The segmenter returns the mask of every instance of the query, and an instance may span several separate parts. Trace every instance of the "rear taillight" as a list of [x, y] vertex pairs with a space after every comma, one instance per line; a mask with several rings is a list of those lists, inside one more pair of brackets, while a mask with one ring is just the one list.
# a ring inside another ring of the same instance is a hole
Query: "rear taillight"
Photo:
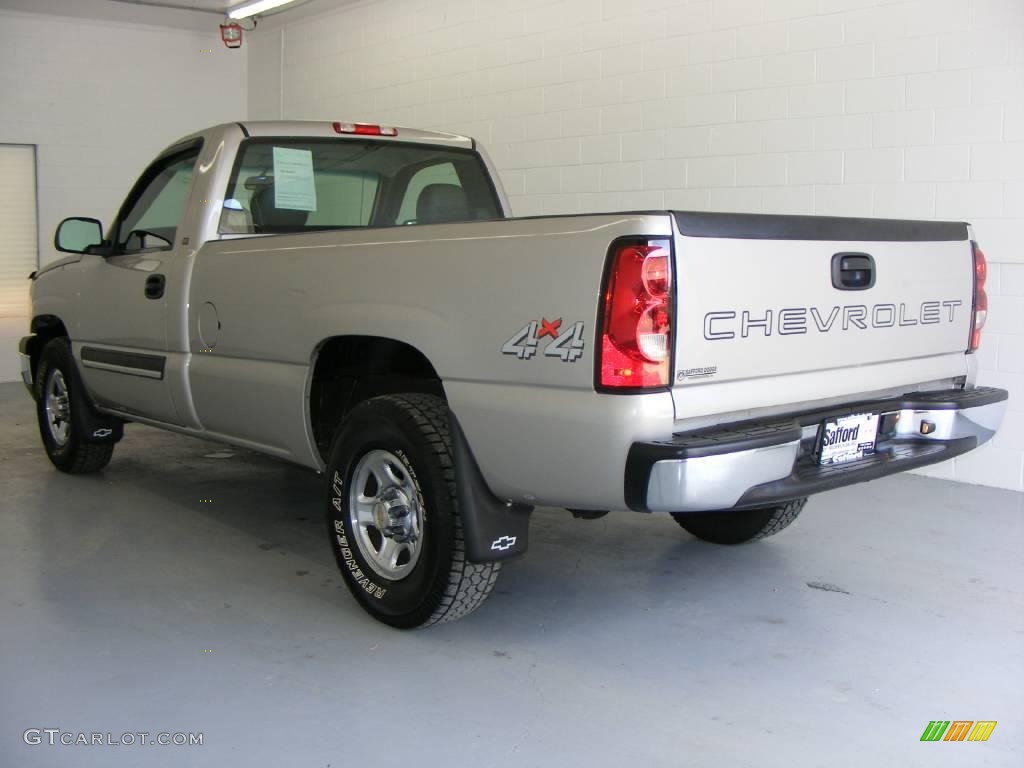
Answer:
[[649, 389], [663, 388], [669, 386], [672, 345], [672, 260], [670, 243], [667, 239], [615, 243], [611, 250], [599, 327], [600, 331], [596, 382], [598, 390]]
[[985, 290], [985, 284], [987, 277], [987, 264], [984, 254], [977, 244], [972, 241], [974, 275], [973, 308], [968, 353], [976, 351], [980, 345], [982, 331], [987, 318], [988, 304], [987, 294]]

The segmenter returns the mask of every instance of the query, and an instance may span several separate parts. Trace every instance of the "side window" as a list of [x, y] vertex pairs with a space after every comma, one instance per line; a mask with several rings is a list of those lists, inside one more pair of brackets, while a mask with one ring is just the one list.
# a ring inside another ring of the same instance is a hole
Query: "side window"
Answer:
[[119, 222], [117, 230], [117, 252], [130, 253], [145, 250], [172, 250], [176, 237], [176, 231], [191, 187], [194, 167], [199, 152], [197, 148], [160, 161], [147, 171], [140, 187], [133, 196], [128, 211]]
[[[451, 192], [451, 196], [461, 195], [463, 201], [466, 195], [462, 191], [462, 184], [452, 162], [445, 162], [428, 166], [416, 172], [410, 180], [405, 192], [397, 219], [396, 224], [429, 223], [432, 216], [426, 209], [433, 206], [434, 198]], [[445, 185], [439, 187], [433, 185]], [[458, 190], [452, 189], [457, 186]]]

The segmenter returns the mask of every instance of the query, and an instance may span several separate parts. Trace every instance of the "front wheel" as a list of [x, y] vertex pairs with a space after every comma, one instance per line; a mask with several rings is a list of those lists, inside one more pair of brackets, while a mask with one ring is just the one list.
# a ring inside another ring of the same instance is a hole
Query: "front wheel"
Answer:
[[745, 510], [699, 513], [673, 513], [673, 517], [678, 524], [692, 535], [703, 540], [718, 544], [731, 545], [755, 541], [776, 534], [790, 525], [799, 515], [807, 501], [806, 497], [775, 506]]
[[453, 457], [445, 402], [436, 396], [420, 394], [379, 396], [357, 406], [344, 421], [333, 443], [326, 472], [328, 480], [327, 519], [332, 548], [346, 584], [361, 606], [373, 617], [396, 628], [413, 628], [459, 619], [479, 607], [491, 591], [500, 571], [500, 563], [473, 564], [466, 560], [462, 523], [457, 501]]
[[99, 471], [109, 463], [115, 446], [111, 443], [88, 442], [74, 414], [76, 409], [88, 407], [76, 378], [77, 374], [69, 340], [63, 337], [50, 340], [42, 350], [35, 378], [35, 395], [40, 435], [48, 457], [56, 468], [66, 473], [83, 474]]

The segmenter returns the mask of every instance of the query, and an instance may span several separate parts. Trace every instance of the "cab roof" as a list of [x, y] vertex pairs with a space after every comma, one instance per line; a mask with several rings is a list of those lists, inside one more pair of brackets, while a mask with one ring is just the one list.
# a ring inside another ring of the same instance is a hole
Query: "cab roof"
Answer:
[[[386, 126], [395, 135], [368, 135], [362, 132], [352, 132], [346, 129], [355, 126], [369, 126], [373, 124], [323, 120], [325, 121], [242, 121], [217, 125], [182, 138], [173, 143], [177, 145], [199, 137], [206, 138], [225, 132], [241, 130], [249, 137], [315, 137], [344, 139], [348, 138], [371, 139], [383, 141], [411, 142], [471, 149], [476, 148], [476, 142], [470, 137], [449, 133], [428, 131], [396, 126]], [[344, 126], [340, 130], [335, 126]]]

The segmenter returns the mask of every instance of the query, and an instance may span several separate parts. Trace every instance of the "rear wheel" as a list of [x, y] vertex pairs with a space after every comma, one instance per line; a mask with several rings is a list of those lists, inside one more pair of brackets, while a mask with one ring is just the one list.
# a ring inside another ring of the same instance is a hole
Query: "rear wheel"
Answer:
[[673, 513], [673, 517], [677, 523], [689, 533], [703, 540], [718, 544], [731, 545], [755, 541], [776, 534], [790, 525], [799, 515], [807, 501], [806, 497], [775, 506], [743, 510], [702, 513]]
[[84, 474], [98, 471], [109, 463], [115, 446], [111, 443], [86, 442], [74, 416], [75, 409], [85, 407], [81, 388], [78, 384], [69, 339], [63, 337], [50, 340], [42, 350], [35, 378], [35, 395], [40, 435], [48, 457], [57, 469], [72, 474]]
[[462, 523], [456, 495], [454, 464], [445, 402], [436, 396], [420, 394], [379, 396], [358, 406], [348, 415], [334, 440], [327, 468], [328, 487], [327, 520], [333, 552], [346, 584], [361, 606], [377, 620], [398, 628], [411, 628], [460, 619], [480, 606], [492, 590], [500, 571], [500, 563], [473, 564], [466, 560]]

